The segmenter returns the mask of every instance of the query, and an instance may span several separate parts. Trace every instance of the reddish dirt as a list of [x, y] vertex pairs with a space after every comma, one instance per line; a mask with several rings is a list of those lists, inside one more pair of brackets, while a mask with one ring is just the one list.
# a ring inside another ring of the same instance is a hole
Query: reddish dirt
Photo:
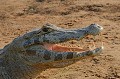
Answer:
[[[78, 28], [86, 26], [91, 24], [92, 23], [97, 23], [102, 26], [104, 27], [103, 36], [104, 43], [105, 49], [102, 54], [93, 58], [87, 58], [79, 61], [71, 65], [65, 67], [57, 68], [51, 68], [41, 72], [38, 76], [37, 79], [120, 79], [120, 28], [120, 1], [118, 0], [108, 0], [110, 1], [102, 0], [35, 0], [1, 0], [0, 3], [0, 48], [2, 48], [9, 43], [15, 38], [18, 36], [23, 34], [30, 30], [41, 27], [42, 25], [47, 23], [51, 23], [64, 28]], [[70, 42], [65, 44], [70, 45]]]

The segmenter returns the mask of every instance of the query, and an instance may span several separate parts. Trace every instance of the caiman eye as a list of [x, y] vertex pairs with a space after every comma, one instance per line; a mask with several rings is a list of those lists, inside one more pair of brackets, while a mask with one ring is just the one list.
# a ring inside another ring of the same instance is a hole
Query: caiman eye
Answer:
[[43, 30], [42, 28], [43, 32], [48, 32], [50, 30], [47, 28], [43, 28]]
[[42, 27], [42, 31], [46, 33], [49, 33], [54, 30], [50, 28], [45, 28], [47, 27], [43, 28]]

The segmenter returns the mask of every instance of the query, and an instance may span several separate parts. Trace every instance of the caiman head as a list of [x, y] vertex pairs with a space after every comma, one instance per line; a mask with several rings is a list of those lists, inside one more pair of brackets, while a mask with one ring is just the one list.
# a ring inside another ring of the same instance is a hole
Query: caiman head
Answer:
[[[97, 54], [101, 52], [103, 48], [101, 45], [101, 47], [97, 47], [91, 50], [87, 50], [76, 48], [71, 48], [58, 45], [60, 43], [66, 42], [72, 40], [76, 40], [78, 41], [82, 39], [88, 35], [92, 35], [95, 36], [99, 34], [103, 29], [103, 27], [97, 24], [92, 24], [86, 27], [80, 29], [76, 29], [70, 30], [61, 28], [51, 24], [44, 24], [42, 28], [25, 34], [22, 36], [20, 36], [13, 40], [9, 45], [5, 46], [3, 50], [8, 53], [11, 54], [17, 55], [17, 57], [31, 64], [45, 63], [64, 60], [70, 59], [79, 58], [87, 56], [89, 56]], [[77, 51], [68, 51], [71, 49], [77, 49]]]

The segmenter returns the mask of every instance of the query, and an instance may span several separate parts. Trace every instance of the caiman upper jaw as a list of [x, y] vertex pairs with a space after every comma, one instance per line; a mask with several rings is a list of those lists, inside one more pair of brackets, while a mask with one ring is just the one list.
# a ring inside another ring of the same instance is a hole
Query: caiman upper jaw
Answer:
[[92, 35], [95, 36], [99, 34], [103, 29], [103, 27], [97, 24], [92, 24], [88, 27], [86, 27], [86, 29], [88, 33], [88, 35]]
[[43, 41], [47, 43], [54, 44], [64, 42], [71, 40], [80, 40], [88, 35], [92, 35], [95, 36], [101, 33], [101, 32], [103, 28], [103, 27], [97, 24], [92, 24], [89, 26], [84, 28], [72, 30], [64, 30], [63, 28], [63, 31], [56, 31], [49, 33], [45, 35], [44, 34]]
[[30, 39], [24, 42], [23, 46], [26, 47], [28, 47], [32, 45], [38, 44], [42, 44], [46, 43], [51, 44], [55, 44], [68, 41], [71, 40], [80, 40], [85, 37], [85, 36], [90, 35], [96, 36], [97, 35], [102, 31], [103, 27], [99, 26], [101, 25], [96, 24], [92, 24], [89, 26], [84, 28], [72, 30], [67, 30], [60, 28], [60, 32], [59, 29], [59, 28], [55, 26], [54, 27], [52, 30], [53, 25], [50, 26], [49, 24], [49, 28], [47, 25], [47, 29], [44, 25], [45, 30], [46, 28], [45, 35], [43, 32], [43, 35], [37, 36]]

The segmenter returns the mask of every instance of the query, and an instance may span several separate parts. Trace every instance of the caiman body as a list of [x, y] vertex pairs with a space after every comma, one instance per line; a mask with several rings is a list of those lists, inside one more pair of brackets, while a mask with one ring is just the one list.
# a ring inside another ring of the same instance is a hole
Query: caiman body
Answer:
[[[103, 48], [102, 46], [100, 47], [94, 48], [93, 50], [89, 50], [77, 49], [82, 51], [74, 52], [66, 51], [64, 50], [71, 49], [73, 48], [67, 48], [59, 46], [56, 46], [56, 44], [64, 42], [71, 40], [80, 40], [87, 36], [87, 35], [91, 35], [95, 36], [99, 34], [102, 30], [103, 29], [100, 25], [96, 24], [92, 24], [86, 27], [79, 29], [69, 30], [61, 28], [51, 24], [47, 24], [42, 26], [42, 28], [25, 34], [14, 39], [11, 43], [7, 45], [2, 49], [0, 51], [0, 79], [34, 79], [39, 73], [39, 66], [37, 67], [33, 65], [39, 64], [40, 65], [45, 63], [46, 64], [52, 62], [57, 62], [72, 59], [70, 60], [74, 59], [78, 58], [78, 59], [83, 57], [95, 55], [101, 53], [101, 52]], [[58, 49], [60, 51], [57, 51], [57, 47]]]

